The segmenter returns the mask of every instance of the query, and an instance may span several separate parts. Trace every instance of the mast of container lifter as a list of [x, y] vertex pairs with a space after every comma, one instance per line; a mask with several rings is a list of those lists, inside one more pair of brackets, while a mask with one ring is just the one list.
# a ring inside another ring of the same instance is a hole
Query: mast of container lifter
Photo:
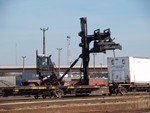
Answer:
[[43, 53], [45, 56], [45, 50], [46, 46], [45, 42], [46, 44], [45, 37], [45, 30], [46, 32], [49, 28], [50, 27], [45, 28], [47, 29], [43, 28], [44, 29], [40, 28], [43, 32]]
[[84, 75], [83, 77], [84, 83], [82, 84], [87, 85], [89, 84], [89, 74], [88, 70], [89, 60], [89, 46], [87, 34], [87, 22], [86, 17], [82, 17], [84, 18], [80, 18], [81, 30], [81, 32], [79, 32], [79, 36], [81, 37], [81, 44], [80, 42], [79, 46], [82, 47], [82, 52], [81, 57], [83, 61], [83, 67], [82, 71]]

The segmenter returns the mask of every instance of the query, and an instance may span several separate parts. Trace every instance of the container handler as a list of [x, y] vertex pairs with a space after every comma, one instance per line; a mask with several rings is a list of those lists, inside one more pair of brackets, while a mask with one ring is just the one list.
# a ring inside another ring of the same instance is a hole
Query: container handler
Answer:
[[[15, 87], [11, 90], [13, 90], [13, 94], [20, 95], [34, 95], [35, 99], [36, 99], [40, 96], [42, 96], [44, 98], [48, 97], [47, 96], [51, 98], [55, 97], [56, 98], [61, 98], [61, 96], [67, 94], [84, 95], [88, 95], [93, 91], [100, 89], [100, 86], [96, 85], [89, 85], [89, 73], [88, 69], [90, 58], [90, 53], [97, 53], [99, 52], [106, 53], [107, 50], [111, 50], [120, 49], [122, 48], [120, 44], [116, 44], [111, 37], [110, 29], [107, 29], [102, 32], [100, 32], [100, 29], [95, 30], [93, 34], [92, 35], [88, 35], [87, 30], [87, 22], [86, 17], [82, 17], [81, 19], [80, 17], [81, 31], [80, 33], [79, 31], [79, 35], [81, 38], [81, 42], [79, 45], [82, 49], [82, 51], [78, 58], [77, 58], [60, 78], [58, 78], [56, 72], [54, 71], [55, 69], [53, 64], [51, 61], [50, 56], [48, 57], [44, 56], [39, 56], [37, 52], [36, 51], [37, 65], [37, 73], [39, 76], [39, 80], [41, 81], [39, 85], [29, 86], [30, 85], [26, 86]], [[70, 70], [76, 64], [81, 57], [83, 65], [80, 70], [83, 74], [83, 78], [80, 79], [79, 82], [73, 85], [69, 86], [64, 86], [62, 80], [64, 77]], [[93, 46], [91, 49], [90, 46], [89, 46], [91, 42], [93, 42]]]

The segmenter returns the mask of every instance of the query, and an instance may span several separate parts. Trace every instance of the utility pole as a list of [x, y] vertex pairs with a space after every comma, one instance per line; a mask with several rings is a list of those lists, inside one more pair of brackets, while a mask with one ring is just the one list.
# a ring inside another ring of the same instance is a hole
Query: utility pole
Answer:
[[43, 53], [45, 56], [45, 51], [46, 47], [44, 46], [46, 46], [45, 42], [46, 44], [45, 37], [45, 31], [46, 31], [50, 28], [48, 27], [45, 29], [44, 27], [43, 29], [41, 28], [39, 29], [43, 31]]
[[[72, 37], [68, 36], [67, 37], [67, 65], [68, 63], [70, 67], [71, 65], [71, 59], [70, 46], [70, 38]], [[69, 73], [68, 71], [68, 77], [71, 77], [71, 69]]]
[[70, 64], [71, 66], [71, 59], [70, 46], [70, 41], [71, 37], [69, 36], [67, 36], [67, 64]]
[[61, 48], [57, 48], [58, 52], [58, 65], [59, 71], [58, 75], [60, 76], [60, 51], [63, 49]]
[[22, 56], [23, 60], [23, 72], [24, 74], [24, 70], [25, 60], [26, 56]]

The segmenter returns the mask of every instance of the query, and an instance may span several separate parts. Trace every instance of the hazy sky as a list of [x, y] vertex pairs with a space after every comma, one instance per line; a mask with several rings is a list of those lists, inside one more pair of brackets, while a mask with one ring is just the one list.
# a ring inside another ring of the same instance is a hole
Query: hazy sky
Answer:
[[[25, 65], [35, 65], [35, 52], [38, 48], [39, 53], [42, 53], [42, 40], [43, 36], [42, 32], [39, 28], [45, 28], [49, 27], [49, 29], [46, 33], [46, 55], [52, 54], [52, 61], [58, 64], [58, 50], [55, 48], [63, 48], [61, 51], [61, 65], [67, 65], [67, 36], [71, 37], [70, 42], [70, 46], [71, 58], [73, 62], [78, 56], [81, 52], [81, 48], [78, 46], [81, 40], [77, 33], [80, 32], [80, 17], [87, 17], [88, 25], [88, 34], [92, 34], [94, 30], [100, 28], [102, 32], [104, 29], [111, 28], [111, 36], [116, 38], [114, 40], [122, 45], [122, 51], [118, 50], [116, 52], [116, 56], [137, 56], [150, 57], [150, 0], [0, 0], [0, 65], [22, 65], [22, 56], [26, 56]], [[105, 55], [99, 52], [96, 56], [96, 64], [100, 66], [100, 63], [106, 64], [106, 56], [113, 56], [112, 51], [108, 51]], [[89, 55], [91, 56], [90, 66], [93, 64], [93, 55]]]

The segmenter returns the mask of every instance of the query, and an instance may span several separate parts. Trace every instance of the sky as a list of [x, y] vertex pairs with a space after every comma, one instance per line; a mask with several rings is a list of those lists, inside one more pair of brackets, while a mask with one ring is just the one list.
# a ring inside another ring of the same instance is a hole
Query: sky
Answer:
[[[36, 49], [40, 53], [42, 53], [43, 47], [43, 34], [40, 28], [49, 28], [46, 32], [46, 55], [52, 55], [51, 60], [58, 66], [58, 52], [57, 48], [63, 48], [60, 52], [60, 65], [67, 65], [67, 36], [70, 36], [70, 51], [71, 63], [81, 54], [81, 49], [79, 46], [81, 39], [78, 35], [81, 29], [80, 26], [80, 17], [87, 17], [88, 29], [88, 35], [93, 34], [93, 31], [100, 28], [101, 32], [109, 27], [111, 31], [111, 37], [114, 38], [116, 43], [120, 43], [122, 46], [122, 50], [115, 50], [116, 57], [125, 56], [131, 56], [150, 57], [150, 0], [0, 0], [0, 62], [0, 66], [21, 66], [23, 61], [22, 56], [26, 56], [25, 61], [25, 65], [35, 65], [36, 56]], [[96, 65], [107, 64], [106, 58], [114, 56], [112, 51], [107, 51], [106, 54], [98, 53], [95, 55], [95, 59]], [[93, 65], [93, 56], [91, 53], [90, 58], [91, 56], [89, 65]], [[80, 65], [81, 61], [76, 65]]]

